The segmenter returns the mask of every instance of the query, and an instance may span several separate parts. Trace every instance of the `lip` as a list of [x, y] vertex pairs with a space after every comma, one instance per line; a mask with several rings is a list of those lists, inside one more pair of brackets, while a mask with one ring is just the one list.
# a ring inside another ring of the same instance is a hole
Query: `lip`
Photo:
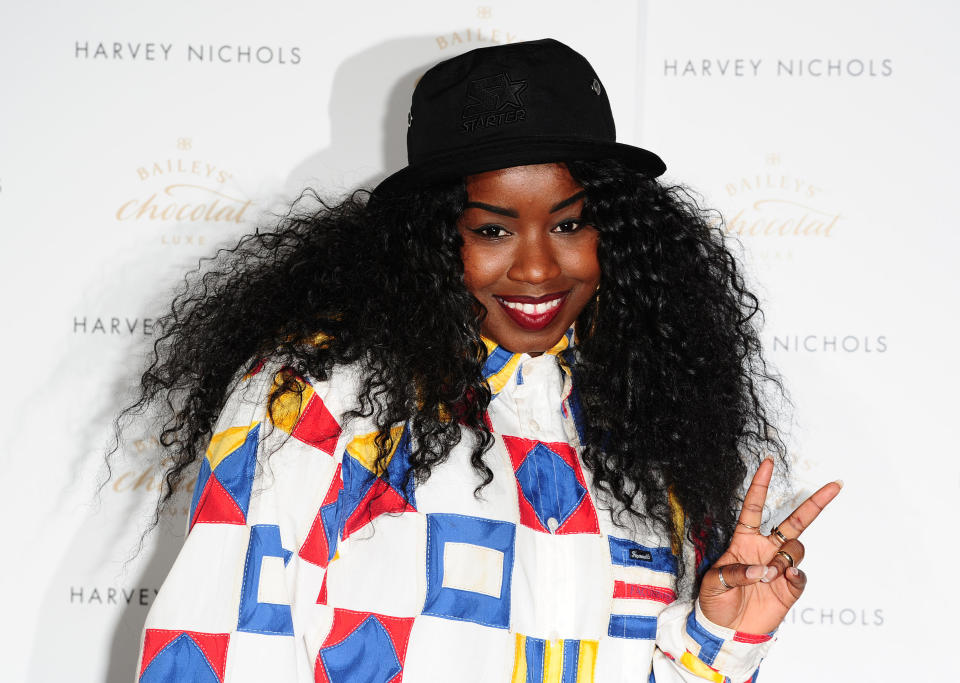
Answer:
[[[560, 312], [566, 299], [570, 292], [568, 291], [556, 292], [536, 297], [521, 295], [493, 295], [502, 309], [512, 321], [525, 330], [538, 331], [548, 326]], [[549, 304], [554, 301], [558, 302], [540, 312], [525, 311], [517, 307], [510, 307], [508, 303], [530, 306]]]

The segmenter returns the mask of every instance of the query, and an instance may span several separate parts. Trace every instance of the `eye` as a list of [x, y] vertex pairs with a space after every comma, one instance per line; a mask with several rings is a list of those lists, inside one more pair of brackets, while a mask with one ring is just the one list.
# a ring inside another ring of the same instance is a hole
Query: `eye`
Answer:
[[504, 237], [510, 234], [503, 226], [492, 224], [488, 224], [476, 228], [472, 228], [471, 231], [481, 237], [492, 239]]
[[552, 231], [558, 233], [573, 233], [578, 231], [584, 227], [583, 222], [579, 219], [570, 219], [562, 222], [555, 226]]

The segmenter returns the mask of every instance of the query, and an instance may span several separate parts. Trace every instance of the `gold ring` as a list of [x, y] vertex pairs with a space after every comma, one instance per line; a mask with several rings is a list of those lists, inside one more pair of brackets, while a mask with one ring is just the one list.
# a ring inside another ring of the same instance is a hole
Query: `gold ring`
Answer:
[[722, 566], [718, 570], [718, 578], [723, 587], [728, 590], [734, 588], [728, 584], [725, 580], [722, 573]]
[[780, 531], [778, 526], [776, 526], [771, 529], [771, 534], [776, 536], [780, 541], [781, 545], [787, 543], [789, 539], [784, 536]]
[[791, 567], [795, 567], [795, 562], [792, 556], [787, 552], [782, 550], [778, 550], [776, 555], [782, 555], [789, 563]]
[[759, 526], [753, 526], [745, 523], [741, 521], [738, 521], [737, 524], [745, 527], [746, 528], [756, 531], [758, 534], [761, 527]]

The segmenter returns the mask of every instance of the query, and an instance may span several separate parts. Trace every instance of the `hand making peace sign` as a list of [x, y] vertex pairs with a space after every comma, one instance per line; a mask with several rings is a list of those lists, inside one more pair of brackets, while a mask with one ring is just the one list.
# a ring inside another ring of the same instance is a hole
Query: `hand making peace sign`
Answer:
[[804, 547], [797, 539], [841, 489], [842, 483], [832, 482], [820, 488], [798, 507], [768, 536], [760, 534], [763, 508], [773, 469], [773, 459], [766, 459], [760, 465], [745, 496], [738, 523], [729, 547], [704, 575], [699, 595], [700, 605], [705, 617], [716, 624], [747, 633], [764, 634], [775, 630], [804, 590], [807, 575], [795, 567], [804, 558]]

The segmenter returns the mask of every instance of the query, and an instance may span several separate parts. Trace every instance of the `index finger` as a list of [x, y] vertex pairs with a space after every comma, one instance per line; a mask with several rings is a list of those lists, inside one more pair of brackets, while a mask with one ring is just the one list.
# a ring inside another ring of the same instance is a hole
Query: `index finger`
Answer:
[[822, 512], [826, 505], [836, 497], [844, 485], [839, 481], [834, 481], [823, 486], [814, 493], [792, 512], [783, 522], [778, 525], [779, 530], [789, 539], [798, 537], [816, 518]]
[[759, 466], [744, 497], [744, 501], [740, 513], [735, 533], [759, 533], [755, 530], [752, 530], [746, 527], [760, 528], [762, 521], [762, 515], [768, 488], [774, 468], [773, 459], [768, 457]]

